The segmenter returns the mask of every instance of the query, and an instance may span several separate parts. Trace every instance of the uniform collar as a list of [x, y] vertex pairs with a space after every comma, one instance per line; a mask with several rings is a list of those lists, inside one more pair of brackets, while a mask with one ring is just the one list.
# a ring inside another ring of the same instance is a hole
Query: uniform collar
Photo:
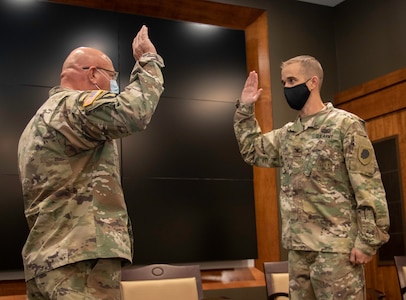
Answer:
[[298, 133], [307, 129], [308, 128], [319, 128], [322, 123], [324, 122], [325, 118], [331, 111], [334, 108], [332, 103], [328, 102], [324, 108], [320, 111], [318, 113], [301, 118], [298, 116], [296, 119], [288, 129], [288, 131]]

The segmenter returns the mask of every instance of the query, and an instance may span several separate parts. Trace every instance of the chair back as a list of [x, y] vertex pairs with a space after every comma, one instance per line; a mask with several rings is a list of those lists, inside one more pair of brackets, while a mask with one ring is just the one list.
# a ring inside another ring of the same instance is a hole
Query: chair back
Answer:
[[130, 266], [122, 269], [121, 288], [122, 300], [132, 300], [136, 299], [149, 300], [156, 300], [161, 299], [172, 300], [199, 300], [203, 299], [203, 293], [200, 269], [200, 265], [194, 265], [180, 266], [165, 264], [154, 264], [141, 267]]
[[394, 256], [394, 259], [397, 272], [398, 282], [399, 282], [400, 294], [402, 299], [406, 299], [406, 256]]
[[267, 291], [268, 300], [281, 299], [285, 299], [289, 297], [289, 282], [288, 265], [288, 261], [282, 261], [280, 262], [264, 262], [264, 272]]

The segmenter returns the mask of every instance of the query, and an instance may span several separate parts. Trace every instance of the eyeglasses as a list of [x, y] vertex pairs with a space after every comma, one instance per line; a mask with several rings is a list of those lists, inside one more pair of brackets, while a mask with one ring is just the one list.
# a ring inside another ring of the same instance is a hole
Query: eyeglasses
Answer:
[[[96, 69], [100, 69], [105, 71], [108, 72], [112, 79], [116, 80], [118, 78], [119, 72], [113, 70], [109, 70], [101, 67], [97, 67], [96, 65]], [[90, 65], [89, 67], [82, 67], [83, 70], [87, 70], [90, 69]]]

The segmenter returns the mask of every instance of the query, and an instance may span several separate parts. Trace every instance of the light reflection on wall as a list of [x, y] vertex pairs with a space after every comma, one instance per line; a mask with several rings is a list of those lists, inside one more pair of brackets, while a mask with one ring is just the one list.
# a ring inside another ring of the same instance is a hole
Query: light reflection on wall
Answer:
[[212, 35], [219, 31], [220, 28], [221, 30], [221, 27], [206, 24], [196, 23], [188, 22], [190, 23], [184, 23], [186, 24], [185, 29], [189, 31], [190, 33], [202, 35]]
[[32, 5], [38, 1], [36, 0], [3, 0], [6, 5], [8, 5], [18, 7], [16, 6], [25, 7], [31, 5]]

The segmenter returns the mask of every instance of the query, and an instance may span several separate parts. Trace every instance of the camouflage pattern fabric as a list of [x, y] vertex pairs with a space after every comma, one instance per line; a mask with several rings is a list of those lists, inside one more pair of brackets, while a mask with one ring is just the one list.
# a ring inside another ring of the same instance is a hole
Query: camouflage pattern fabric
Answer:
[[48, 272], [30, 280], [27, 283], [27, 300], [44, 300], [48, 299], [63, 300], [120, 300], [121, 261], [118, 259], [96, 259], [92, 260], [83, 261], [67, 265]]
[[22, 252], [26, 280], [62, 266], [80, 261], [99, 258], [122, 258], [124, 262], [132, 262], [133, 242], [131, 228], [120, 180], [118, 149], [115, 140], [145, 129], [152, 117], [164, 88], [161, 69], [164, 65], [162, 58], [156, 54], [149, 53], [143, 55], [133, 68], [130, 78], [130, 82], [123, 92], [117, 95], [108, 91], [79, 91], [56, 87], [50, 91], [49, 98], [36, 113], [23, 132], [18, 145], [19, 172], [22, 184], [25, 212], [30, 231]]
[[385, 193], [372, 144], [368, 138], [363, 120], [348, 112], [334, 108], [331, 103], [327, 103], [326, 108], [320, 112], [302, 119], [298, 118], [282, 127], [263, 134], [254, 116], [254, 105], [243, 104], [238, 107], [234, 119], [234, 128], [242, 157], [248, 164], [260, 167], [280, 167], [280, 201], [282, 229], [282, 244], [286, 249], [295, 250], [349, 253], [354, 246], [368, 255], [373, 255], [382, 244], [388, 241], [389, 217]]
[[355, 265], [351, 264], [347, 253], [314, 252], [310, 251], [297, 251], [291, 250], [289, 253], [288, 263], [289, 267], [289, 293], [290, 299], [299, 300], [311, 300], [315, 299], [322, 300], [364, 300], [365, 285], [364, 266], [359, 264]]

